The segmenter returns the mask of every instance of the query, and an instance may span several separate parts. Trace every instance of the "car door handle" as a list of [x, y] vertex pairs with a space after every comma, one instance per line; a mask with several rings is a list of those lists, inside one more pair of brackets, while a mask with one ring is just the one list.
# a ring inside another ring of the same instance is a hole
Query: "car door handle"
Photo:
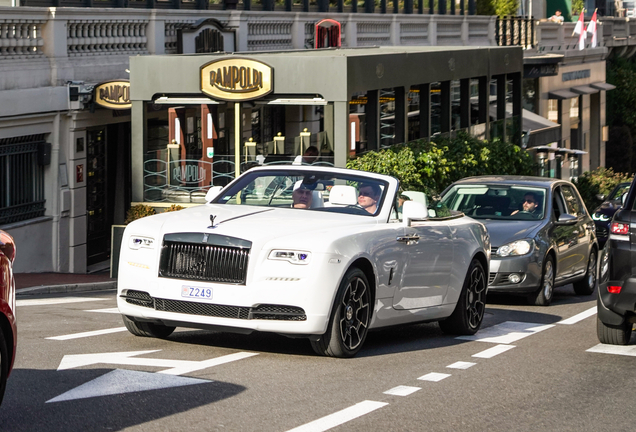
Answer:
[[406, 235], [404, 236], [398, 236], [396, 239], [396, 241], [406, 243], [408, 244], [412, 242], [416, 242], [419, 241], [420, 237], [417, 235]]

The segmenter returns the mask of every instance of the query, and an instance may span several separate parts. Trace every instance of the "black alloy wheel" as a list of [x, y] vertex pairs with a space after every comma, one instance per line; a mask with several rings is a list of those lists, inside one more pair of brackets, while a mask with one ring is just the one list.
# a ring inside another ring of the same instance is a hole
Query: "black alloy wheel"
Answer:
[[452, 314], [447, 318], [439, 322], [440, 327], [444, 333], [456, 335], [474, 335], [479, 329], [483, 320], [486, 304], [486, 298], [487, 278], [482, 265], [477, 259], [473, 259], [464, 282], [463, 288], [456, 306]]
[[552, 300], [554, 288], [554, 280], [555, 276], [554, 265], [554, 261], [552, 257], [548, 255], [545, 260], [543, 268], [541, 283], [539, 290], [529, 296], [529, 303], [540, 306], [549, 306]]
[[589, 295], [593, 293], [596, 286], [597, 280], [597, 253], [595, 249], [592, 249], [589, 257], [586, 274], [582, 280], [576, 281], [573, 285], [575, 293], [579, 295]]
[[371, 309], [370, 305], [371, 295], [368, 281], [366, 275], [359, 269], [354, 267], [348, 270], [340, 285], [331, 314], [331, 318], [326, 332], [316, 341], [311, 341], [312, 347], [317, 354], [334, 357], [353, 357], [361, 348], [366, 338], [371, 315]]

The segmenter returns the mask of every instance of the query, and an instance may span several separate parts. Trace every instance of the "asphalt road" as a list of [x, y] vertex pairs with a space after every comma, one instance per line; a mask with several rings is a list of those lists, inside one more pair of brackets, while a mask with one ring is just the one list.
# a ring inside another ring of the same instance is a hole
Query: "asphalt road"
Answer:
[[19, 345], [15, 366], [0, 411], [0, 431], [292, 431], [631, 431], [636, 429], [636, 413], [630, 408], [636, 397], [636, 345], [628, 355], [587, 351], [600, 348], [596, 335], [595, 296], [577, 297], [570, 286], [557, 289], [552, 307], [526, 306], [519, 298], [491, 297], [483, 327], [472, 341], [444, 335], [435, 324], [412, 325], [371, 332], [362, 351], [354, 359], [334, 359], [315, 356], [308, 341], [267, 334], [235, 335], [180, 328], [167, 340], [134, 337], [125, 330], [116, 309], [115, 291], [21, 297], [18, 306]]

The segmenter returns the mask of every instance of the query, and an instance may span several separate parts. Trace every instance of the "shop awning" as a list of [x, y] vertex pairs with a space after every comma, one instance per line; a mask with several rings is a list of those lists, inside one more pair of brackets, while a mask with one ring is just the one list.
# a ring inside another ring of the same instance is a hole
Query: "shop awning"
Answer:
[[573, 87], [572, 86], [571, 91], [580, 95], [583, 95], [597, 93], [599, 90], [587, 85], [582, 85], [580, 86]]
[[535, 151], [538, 153], [554, 153], [555, 155], [571, 157], [587, 154], [587, 152], [585, 151], [573, 149], [569, 149], [557, 147], [545, 146], [539, 146], [537, 147], [529, 148], [528, 151]]
[[548, 93], [549, 99], [554, 99], [561, 100], [573, 98], [580, 96], [578, 94], [568, 90], [556, 90]]
[[598, 83], [594, 83], [590, 84], [590, 87], [600, 90], [607, 91], [612, 90], [616, 88], [617, 87], [613, 85], [605, 82], [596, 82]]
[[560, 125], [530, 111], [523, 109], [523, 115], [522, 128], [524, 132], [529, 133], [529, 139], [526, 147], [531, 147], [542, 146], [551, 143], [561, 141], [561, 127]]

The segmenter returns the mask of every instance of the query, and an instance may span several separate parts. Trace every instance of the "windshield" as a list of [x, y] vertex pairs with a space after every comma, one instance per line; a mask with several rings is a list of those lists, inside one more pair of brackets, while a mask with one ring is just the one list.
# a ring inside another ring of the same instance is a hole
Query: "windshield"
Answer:
[[352, 214], [367, 216], [372, 216], [379, 213], [387, 191], [387, 182], [366, 177], [328, 172], [272, 170], [247, 172], [238, 182], [211, 201], [218, 204], [287, 208], [294, 210], [306, 210]]
[[546, 190], [544, 188], [499, 184], [459, 185], [454, 186], [446, 192], [440, 201], [452, 210], [460, 211], [467, 215], [476, 219], [526, 220], [544, 219]]

